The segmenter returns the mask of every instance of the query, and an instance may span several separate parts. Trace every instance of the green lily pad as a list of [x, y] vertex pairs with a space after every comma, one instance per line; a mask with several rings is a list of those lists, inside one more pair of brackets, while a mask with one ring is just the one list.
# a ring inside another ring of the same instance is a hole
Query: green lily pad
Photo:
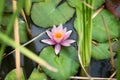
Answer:
[[[16, 69], [14, 69], [8, 73], [5, 79], [6, 80], [17, 80], [16, 77], [17, 76], [16, 73]], [[22, 69], [20, 71], [20, 76], [21, 74], [20, 80], [25, 80], [24, 77]]]
[[102, 43], [98, 44], [96, 47], [96, 45], [92, 45], [92, 49], [91, 54], [92, 57], [98, 60], [101, 60], [110, 58], [110, 53], [108, 49], [109, 49], [109, 44], [107, 43]]
[[118, 53], [118, 52], [120, 48], [120, 40], [116, 41], [112, 44], [112, 47], [113, 51]]
[[94, 8], [96, 9], [102, 5], [105, 1], [106, 0], [94, 0]]
[[104, 42], [108, 40], [107, 37], [103, 22], [102, 17], [103, 14], [106, 24], [107, 24], [110, 35], [111, 40], [113, 38], [115, 38], [119, 36], [119, 34], [120, 26], [118, 22], [114, 16], [108, 11], [104, 9], [105, 10], [101, 10], [103, 11], [99, 13], [93, 20], [92, 36], [93, 39], [99, 42]]
[[44, 73], [40, 73], [37, 69], [34, 69], [28, 80], [47, 80], [47, 78], [45, 74]]
[[67, 0], [70, 5], [70, 6], [74, 7], [78, 7], [79, 6], [80, 8], [80, 2], [81, 4], [80, 0]]
[[32, 0], [32, 2], [39, 2], [44, 1], [46, 0]]
[[36, 25], [47, 28], [48, 27], [55, 25], [63, 24], [64, 23], [70, 19], [73, 15], [74, 11], [74, 9], [70, 7], [67, 3], [68, 2], [64, 2], [58, 6], [58, 4], [59, 4], [61, 0], [45, 0], [44, 2], [34, 3], [32, 8], [31, 15], [32, 20]]
[[[38, 70], [36, 69], [34, 69], [30, 76], [28, 80], [47, 80], [47, 78], [45, 74], [43, 73], [38, 72]], [[5, 79], [6, 80], [17, 80], [16, 77], [16, 69], [14, 69], [8, 73]], [[23, 73], [22, 67], [21, 69], [20, 76], [21, 74], [20, 80], [25, 80]]]
[[52, 72], [48, 70], [43, 67], [42, 67], [46, 74], [50, 76], [52, 79], [59, 80], [65, 80], [69, 78], [69, 76], [74, 75], [77, 73], [79, 65], [79, 63], [77, 55], [77, 50], [73, 47], [72, 46], [68, 47], [62, 47], [61, 51], [59, 55], [60, 56], [55, 55], [54, 48], [50, 46], [51, 47], [48, 47], [44, 48], [40, 54], [40, 57], [47, 61], [50, 65], [56, 68], [57, 68], [58, 71], [56, 72]]
[[[73, 7], [78, 7], [76, 8], [80, 7], [80, 3], [83, 3], [79, 0], [67, 0], [69, 4]], [[102, 5], [105, 1], [106, 0], [94, 0], [94, 8], [96, 9]]]

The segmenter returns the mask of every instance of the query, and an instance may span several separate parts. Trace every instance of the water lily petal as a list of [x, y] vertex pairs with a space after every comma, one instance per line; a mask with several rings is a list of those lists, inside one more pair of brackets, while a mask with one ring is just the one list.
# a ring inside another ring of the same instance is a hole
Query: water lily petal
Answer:
[[64, 26], [61, 24], [57, 27], [57, 32], [62, 32], [64, 35], [66, 33], [66, 29], [62, 27]]
[[60, 43], [61, 43], [63, 38], [57, 39], [54, 38], [54, 41], [59, 44]]
[[43, 41], [41, 42], [51, 45], [55, 45], [56, 43], [50, 39], [45, 39], [40, 41]]
[[55, 25], [53, 25], [53, 27], [51, 31], [52, 31], [52, 35], [53, 34], [57, 32], [57, 29]]
[[62, 24], [60, 24], [57, 28], [55, 25], [54, 25], [52, 29], [50, 30], [52, 31], [46, 31], [48, 36], [49, 36], [50, 39], [48, 39], [40, 40], [43, 42], [50, 45], [55, 45], [55, 54], [58, 55], [60, 51], [61, 47], [61, 45], [64, 46], [70, 46], [73, 42], [74, 44], [75, 40], [69, 39], [68, 39], [70, 36], [72, 32], [72, 30], [67, 31], [67, 30], [66, 26], [64, 29]]
[[74, 44], [75, 40], [69, 39], [70, 40], [66, 40], [60, 43], [62, 46], [70, 46], [73, 42]]
[[63, 41], [69, 38], [72, 32], [72, 30], [70, 30], [66, 32], [64, 36], [62, 41]]
[[64, 33], [66, 33], [67, 32], [67, 28], [65, 27], [64, 29]]
[[53, 40], [53, 36], [51, 32], [47, 30], [46, 32], [50, 39]]
[[57, 27], [58, 29], [59, 30], [63, 30], [63, 25], [61, 24]]
[[61, 32], [63, 32], [63, 34], [67, 32], [67, 28], [65, 27], [64, 29], [62, 24], [61, 23], [58, 27], [58, 30]]
[[55, 44], [55, 51], [56, 55], [58, 55], [60, 51], [61, 47], [58, 43], [56, 46]]

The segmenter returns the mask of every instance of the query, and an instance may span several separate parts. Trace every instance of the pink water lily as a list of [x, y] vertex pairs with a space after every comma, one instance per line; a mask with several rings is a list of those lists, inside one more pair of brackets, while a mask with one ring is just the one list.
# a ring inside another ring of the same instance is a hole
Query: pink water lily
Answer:
[[69, 39], [68, 39], [70, 36], [72, 32], [72, 30], [67, 31], [67, 28], [63, 28], [63, 26], [61, 23], [58, 27], [54, 26], [53, 27], [51, 30], [51, 31], [46, 30], [48, 31], [46, 31], [48, 36], [49, 36], [50, 39], [46, 39], [42, 40], [41, 41], [50, 45], [55, 45], [55, 51], [56, 55], [59, 54], [61, 47], [62, 46], [70, 46], [73, 42], [74, 44], [75, 40]]

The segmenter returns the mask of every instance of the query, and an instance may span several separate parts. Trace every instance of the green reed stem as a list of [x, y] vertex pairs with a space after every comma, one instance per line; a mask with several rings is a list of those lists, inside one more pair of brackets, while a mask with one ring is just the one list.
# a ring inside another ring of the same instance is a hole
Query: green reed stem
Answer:
[[0, 3], [0, 25], [1, 23], [3, 13], [5, 0], [1, 0]]
[[[17, 10], [16, 11], [12, 16], [10, 20], [10, 22], [7, 27], [7, 29], [5, 33], [7, 35], [9, 35], [11, 32], [13, 28], [14, 21], [16, 17], [20, 12], [23, 6], [23, 2], [25, 2], [23, 0], [19, 0], [18, 3]], [[1, 65], [2, 57], [2, 56], [5, 50], [6, 46], [4, 43], [1, 43], [0, 52], [0, 63]], [[3, 1], [5, 0], [1, 0]]]
[[117, 80], [120, 80], [120, 39], [118, 42], [118, 52], [117, 65]]
[[[85, 67], [89, 66], [91, 57], [91, 48], [92, 34], [92, 9], [88, 7], [82, 3], [79, 4], [82, 6], [76, 7], [77, 21], [78, 34], [79, 40], [78, 44], [80, 48], [80, 53], [83, 65]], [[84, 0], [85, 2], [92, 6], [93, 4], [93, 0]]]

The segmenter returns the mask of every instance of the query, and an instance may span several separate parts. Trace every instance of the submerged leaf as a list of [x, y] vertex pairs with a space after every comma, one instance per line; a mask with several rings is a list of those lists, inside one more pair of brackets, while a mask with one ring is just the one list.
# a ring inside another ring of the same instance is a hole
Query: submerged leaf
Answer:
[[[20, 39], [20, 43], [24, 43], [28, 40], [28, 36], [27, 33], [28, 35], [27, 30], [26, 23], [21, 19], [19, 17], [19, 29]], [[3, 16], [2, 23], [1, 24], [0, 31], [5, 32], [7, 30], [8, 26], [9, 22], [10, 24], [10, 19], [12, 15], [10, 14], [6, 14], [4, 15]], [[13, 37], [14, 36], [12, 31], [10, 34], [10, 37]]]
[[46, 73], [47, 74], [52, 78], [58, 80], [65, 80], [69, 78], [69, 76], [74, 75], [75, 75], [78, 69], [79, 65], [79, 63], [77, 55], [77, 51], [74, 47], [70, 46], [71, 47], [62, 47], [61, 51], [59, 55], [60, 56], [56, 56], [54, 50], [54, 48], [52, 47], [48, 47], [44, 48], [40, 54], [40, 58], [41, 57], [45, 60], [51, 65], [57, 68], [58, 71], [55, 73], [48, 70], [44, 68], [43, 69]]
[[[8, 13], [13, 11], [12, 6], [12, 1], [10, 0], [4, 0], [5, 2], [5, 4], [3, 5], [0, 4], [1, 5], [0, 8], [2, 8], [3, 6], [4, 12], [8, 12]], [[2, 1], [1, 2], [2, 4]]]
[[39, 26], [45, 27], [45, 28], [50, 26], [57, 25], [61, 24], [62, 22], [62, 24], [69, 20], [72, 16], [74, 12], [74, 9], [70, 7], [67, 3], [68, 2], [64, 2], [59, 5], [57, 4], [59, 4], [61, 0], [45, 0], [44, 2], [36, 3], [34, 3], [32, 8], [31, 17], [34, 23]]

